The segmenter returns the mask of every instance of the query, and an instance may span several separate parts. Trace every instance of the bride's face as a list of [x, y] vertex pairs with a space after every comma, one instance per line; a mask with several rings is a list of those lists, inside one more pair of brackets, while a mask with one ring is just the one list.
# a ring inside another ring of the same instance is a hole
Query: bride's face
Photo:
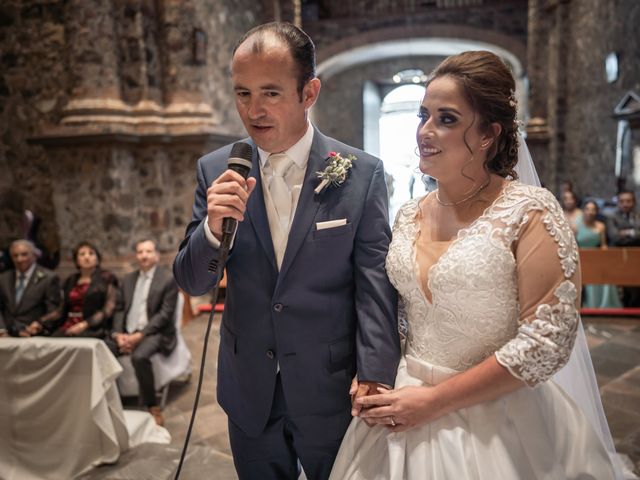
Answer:
[[444, 76], [433, 80], [427, 88], [419, 113], [420, 122], [417, 131], [417, 139], [420, 155], [420, 171], [441, 181], [452, 180], [462, 177], [462, 172], [474, 178], [478, 172], [483, 179], [482, 169], [492, 138], [480, 131], [481, 118], [471, 107], [457, 82], [451, 76]]

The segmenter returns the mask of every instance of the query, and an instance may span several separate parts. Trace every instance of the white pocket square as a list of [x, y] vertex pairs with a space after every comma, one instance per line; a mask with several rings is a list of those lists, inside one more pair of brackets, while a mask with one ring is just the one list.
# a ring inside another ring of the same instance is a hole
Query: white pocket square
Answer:
[[332, 220], [331, 221], [319, 222], [316, 223], [316, 229], [319, 230], [327, 229], [342, 226], [347, 224], [347, 220], [345, 217], [344, 219]]

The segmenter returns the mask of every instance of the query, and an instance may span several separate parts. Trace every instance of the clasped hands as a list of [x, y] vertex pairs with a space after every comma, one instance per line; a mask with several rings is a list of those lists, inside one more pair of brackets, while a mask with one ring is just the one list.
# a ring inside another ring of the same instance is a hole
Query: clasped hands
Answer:
[[37, 321], [32, 322], [17, 334], [21, 337], [29, 337], [34, 336], [40, 333], [43, 329], [42, 325]]
[[368, 426], [383, 425], [393, 432], [402, 432], [429, 422], [443, 415], [445, 406], [439, 402], [433, 387], [408, 386], [395, 390], [391, 390], [373, 382], [359, 382], [354, 378], [349, 392], [352, 398], [352, 415], [361, 417]]
[[141, 332], [135, 332], [131, 334], [123, 333], [115, 334], [114, 338], [117, 344], [119, 352], [126, 354], [131, 354], [144, 337], [144, 334]]

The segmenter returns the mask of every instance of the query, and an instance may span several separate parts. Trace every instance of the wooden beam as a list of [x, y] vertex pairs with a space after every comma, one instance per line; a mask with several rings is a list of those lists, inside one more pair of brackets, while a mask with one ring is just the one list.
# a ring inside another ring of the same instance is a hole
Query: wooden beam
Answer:
[[620, 248], [613, 248], [605, 249], [579, 249], [582, 274], [582, 284], [610, 284], [622, 286], [640, 286], [640, 247]]

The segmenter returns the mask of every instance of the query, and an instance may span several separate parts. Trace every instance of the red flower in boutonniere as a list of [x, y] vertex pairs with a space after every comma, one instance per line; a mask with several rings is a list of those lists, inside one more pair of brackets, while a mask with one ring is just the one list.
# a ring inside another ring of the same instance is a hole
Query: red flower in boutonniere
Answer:
[[324, 189], [330, 185], [336, 186], [340, 186], [346, 179], [348, 172], [352, 166], [353, 161], [357, 159], [353, 154], [348, 154], [344, 157], [339, 153], [331, 151], [327, 156], [326, 161], [329, 162], [326, 168], [322, 171], [316, 172], [321, 181], [314, 191], [317, 195], [324, 191]]

